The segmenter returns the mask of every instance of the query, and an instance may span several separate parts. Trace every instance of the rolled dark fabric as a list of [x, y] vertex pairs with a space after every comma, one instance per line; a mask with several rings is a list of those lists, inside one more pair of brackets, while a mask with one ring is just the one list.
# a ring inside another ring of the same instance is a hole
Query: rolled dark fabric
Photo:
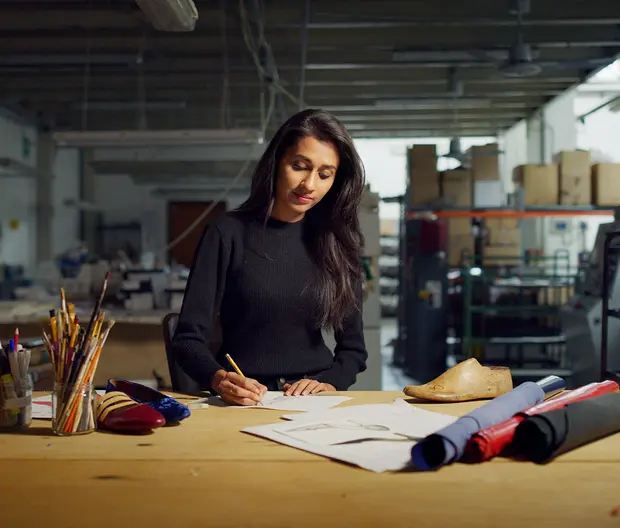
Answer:
[[522, 456], [536, 463], [543, 464], [562, 454], [592, 442], [620, 431], [620, 392], [615, 392], [568, 405], [561, 409], [529, 417], [518, 425], [514, 435], [513, 446], [515, 454]]
[[510, 419], [498, 424], [484, 429], [474, 434], [467, 443], [465, 450], [465, 460], [472, 462], [482, 462], [490, 459], [504, 451], [512, 442], [518, 425], [530, 416], [560, 409], [570, 404], [617, 391], [619, 387], [617, 383], [612, 381], [606, 381], [599, 383], [592, 383], [571, 391], [567, 391], [551, 399], [518, 413]]
[[432, 470], [459, 460], [462, 456], [467, 442], [473, 434], [485, 428], [502, 422], [513, 416], [518, 412], [531, 407], [543, 401], [545, 393], [537, 383], [531, 382], [525, 382], [511, 391], [497, 397], [470, 413], [460, 418], [450, 425], [418, 442], [412, 449], [412, 464], [419, 470]]

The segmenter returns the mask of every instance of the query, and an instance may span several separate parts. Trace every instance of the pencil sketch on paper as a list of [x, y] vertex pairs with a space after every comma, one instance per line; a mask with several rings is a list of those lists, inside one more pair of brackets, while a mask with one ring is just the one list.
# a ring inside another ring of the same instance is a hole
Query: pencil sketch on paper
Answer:
[[309, 443], [319, 445], [333, 445], [350, 442], [356, 442], [370, 440], [393, 440], [402, 439], [403, 436], [398, 433], [393, 431], [387, 424], [378, 424], [374, 422], [365, 423], [364, 421], [350, 420], [337, 420], [333, 421], [320, 421], [300, 424], [293, 422], [294, 424], [278, 432], [289, 437]]
[[287, 430], [290, 432], [316, 431], [324, 429], [339, 429], [352, 430], [381, 431], [385, 432], [390, 431], [390, 427], [383, 425], [367, 424], [363, 424], [351, 421], [347, 422], [325, 423], [316, 423]]

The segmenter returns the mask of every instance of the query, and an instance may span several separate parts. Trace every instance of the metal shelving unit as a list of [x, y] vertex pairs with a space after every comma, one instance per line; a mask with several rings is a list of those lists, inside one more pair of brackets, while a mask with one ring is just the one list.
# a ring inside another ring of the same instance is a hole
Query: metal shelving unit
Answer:
[[[510, 366], [514, 376], [527, 377], [534, 375], [559, 374], [569, 376], [571, 372], [566, 355], [566, 339], [561, 330], [559, 315], [561, 307], [572, 293], [575, 283], [575, 275], [571, 272], [567, 255], [561, 252], [555, 257], [551, 257], [543, 267], [528, 268], [525, 261], [515, 260], [515, 267], [471, 267], [463, 269], [463, 321], [461, 351], [464, 357], [474, 357], [487, 364], [497, 363]], [[503, 354], [488, 355], [489, 350], [496, 352], [503, 349]], [[489, 265], [490, 258], [484, 264]]]

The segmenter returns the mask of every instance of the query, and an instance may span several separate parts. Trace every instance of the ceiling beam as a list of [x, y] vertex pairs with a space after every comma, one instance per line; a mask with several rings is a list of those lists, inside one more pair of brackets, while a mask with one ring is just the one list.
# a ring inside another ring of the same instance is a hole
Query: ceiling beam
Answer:
[[[6, 28], [0, 31], [0, 53], [29, 52], [85, 52], [89, 43], [92, 52], [137, 52], [146, 43], [149, 49], [162, 52], [175, 50], [206, 53], [221, 53], [221, 40], [219, 31], [198, 29], [191, 33], [145, 33], [134, 28], [116, 28], [85, 30], [65, 25], [60, 29], [49, 29], [46, 23], [33, 30], [20, 30], [10, 26], [9, 21]], [[502, 27], [423, 27], [413, 32], [406, 27], [402, 30], [378, 27], [366, 30], [346, 33], [327, 30], [315, 30], [309, 34], [309, 45], [332, 48], [343, 47], [349, 50], [379, 46], [382, 50], [391, 45], [395, 48], [429, 46], [437, 48], [437, 42], [447, 49], [465, 45], [469, 48], [508, 47], [514, 43], [515, 31]], [[599, 27], [583, 25], [576, 32], [573, 27], [523, 28], [523, 39], [533, 46], [542, 45], [583, 47], [587, 44], [600, 42], [615, 43], [619, 37], [614, 24]], [[266, 38], [276, 54], [290, 50], [291, 42], [299, 42], [299, 29], [283, 30], [267, 25], [265, 31]], [[241, 30], [230, 28], [228, 36], [230, 51], [237, 55], [247, 49], [244, 44]]]

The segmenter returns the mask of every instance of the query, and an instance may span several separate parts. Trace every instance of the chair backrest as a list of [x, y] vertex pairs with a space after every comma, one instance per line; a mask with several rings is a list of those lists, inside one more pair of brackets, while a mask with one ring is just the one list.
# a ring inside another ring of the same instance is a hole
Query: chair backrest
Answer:
[[188, 394], [197, 394], [201, 392], [200, 385], [181, 369], [177, 362], [171, 349], [171, 343], [177, 327], [179, 314], [175, 313], [170, 313], [165, 316], [162, 323], [163, 328], [163, 332], [166, 354], [173, 391]]

